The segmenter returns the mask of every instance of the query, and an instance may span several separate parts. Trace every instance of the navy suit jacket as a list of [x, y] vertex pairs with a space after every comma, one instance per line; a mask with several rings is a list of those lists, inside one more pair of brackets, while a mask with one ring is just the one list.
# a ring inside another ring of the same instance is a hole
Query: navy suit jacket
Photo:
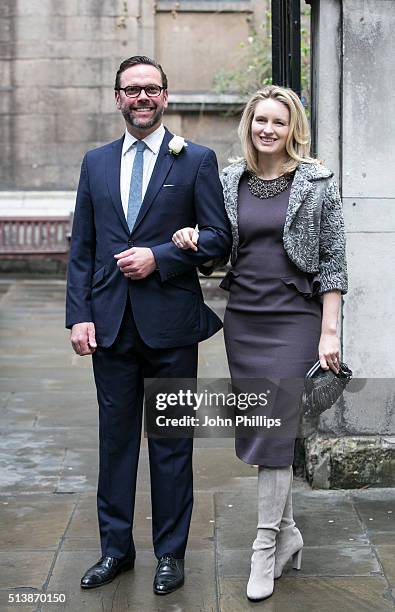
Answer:
[[[106, 348], [113, 343], [119, 330], [129, 292], [135, 322], [139, 333], [145, 343], [154, 348], [167, 348], [192, 344], [207, 338], [221, 328], [221, 320], [204, 304], [196, 267], [213, 258], [227, 256], [231, 246], [231, 233], [225, 210], [215, 153], [208, 148], [191, 143], [177, 156], [170, 154], [168, 147], [172, 134], [166, 130], [150, 181], [132, 233], [129, 232], [122, 205], [120, 191], [120, 167], [123, 138], [87, 153], [82, 164], [73, 223], [67, 286], [66, 315], [66, 328], [81, 322], [95, 322], [97, 344]], [[117, 266], [113, 255], [133, 246], [150, 247], [156, 259], [157, 270], [142, 281], [126, 279]], [[181, 227], [197, 225], [200, 229], [198, 252], [180, 250], [171, 241], [172, 234]]]

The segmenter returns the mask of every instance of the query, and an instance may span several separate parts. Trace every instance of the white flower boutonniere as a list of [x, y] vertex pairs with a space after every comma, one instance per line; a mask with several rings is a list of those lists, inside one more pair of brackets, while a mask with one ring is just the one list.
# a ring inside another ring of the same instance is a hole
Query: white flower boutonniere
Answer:
[[184, 148], [186, 148], [188, 145], [184, 139], [184, 138], [180, 136], [174, 135], [172, 139], [170, 140], [168, 144], [169, 148], [169, 152], [170, 154], [178, 156]]

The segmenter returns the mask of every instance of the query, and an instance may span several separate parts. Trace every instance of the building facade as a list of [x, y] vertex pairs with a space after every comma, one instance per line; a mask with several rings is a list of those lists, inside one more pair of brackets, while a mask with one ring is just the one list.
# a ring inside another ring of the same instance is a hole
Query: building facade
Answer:
[[236, 129], [241, 98], [236, 95], [220, 95], [214, 91], [213, 82], [217, 71], [243, 65], [248, 52], [247, 43], [251, 30], [265, 20], [270, 1], [205, 0], [201, 1], [135, 0], [3, 0], [1, 10], [1, 41], [0, 66], [1, 84], [0, 137], [2, 152], [0, 183], [2, 191], [68, 191], [76, 188], [81, 160], [86, 150], [118, 138], [123, 132], [123, 119], [115, 109], [113, 88], [116, 70], [123, 59], [136, 54], [142, 54], [158, 58], [169, 78], [170, 104], [165, 121], [170, 130], [215, 149], [222, 165], [238, 151]]

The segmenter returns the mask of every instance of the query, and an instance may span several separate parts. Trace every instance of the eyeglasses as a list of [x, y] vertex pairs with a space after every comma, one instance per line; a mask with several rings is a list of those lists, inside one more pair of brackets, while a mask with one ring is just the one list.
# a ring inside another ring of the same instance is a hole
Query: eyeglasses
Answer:
[[115, 88], [116, 91], [123, 91], [127, 97], [134, 98], [138, 97], [143, 90], [148, 97], [158, 97], [165, 88], [155, 84], [151, 84], [153, 85], [148, 85], [144, 87], [138, 86], [128, 86], [124, 88]]

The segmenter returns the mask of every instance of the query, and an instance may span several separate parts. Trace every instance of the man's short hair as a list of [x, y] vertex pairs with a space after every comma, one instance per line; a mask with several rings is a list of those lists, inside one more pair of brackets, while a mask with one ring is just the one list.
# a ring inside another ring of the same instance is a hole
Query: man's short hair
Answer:
[[162, 68], [160, 64], [154, 60], [146, 56], [132, 56], [121, 63], [116, 74], [115, 83], [115, 89], [119, 89], [120, 85], [120, 81], [121, 75], [124, 71], [133, 66], [141, 64], [144, 64], [153, 66], [160, 72], [162, 81], [162, 85], [166, 90], [168, 87], [168, 82], [167, 77]]

